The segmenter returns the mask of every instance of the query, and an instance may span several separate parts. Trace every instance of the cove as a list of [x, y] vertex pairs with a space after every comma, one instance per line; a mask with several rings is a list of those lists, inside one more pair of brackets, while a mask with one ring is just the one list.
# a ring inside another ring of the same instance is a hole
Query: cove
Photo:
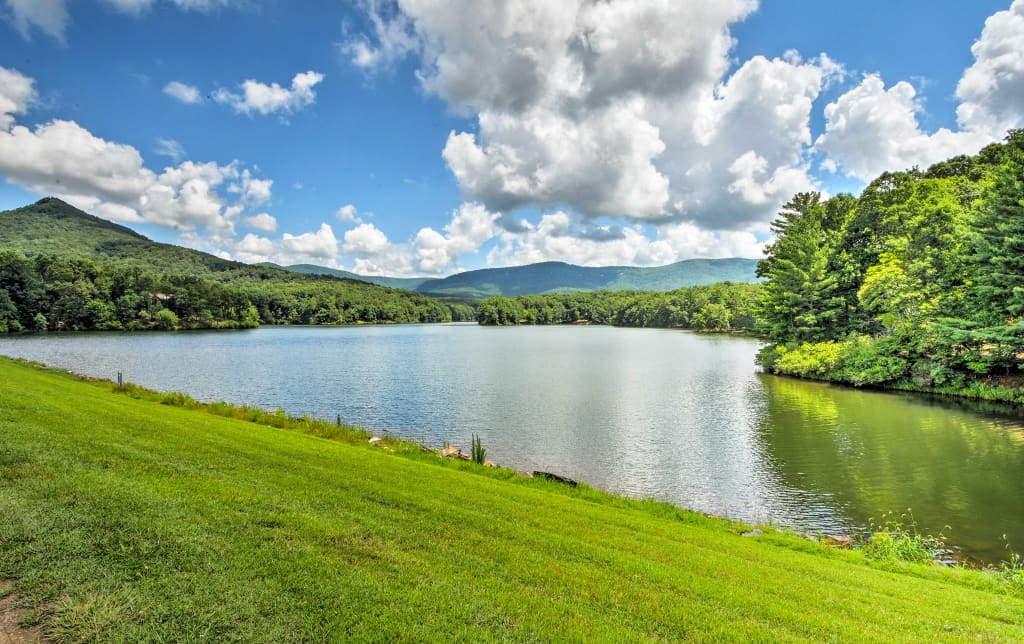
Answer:
[[1005, 557], [1003, 534], [1019, 550], [1024, 544], [1024, 417], [1015, 409], [845, 388], [758, 374], [752, 361], [760, 344], [755, 340], [668, 330], [576, 326], [492, 328], [470, 324], [345, 327], [264, 327], [253, 331], [25, 336], [0, 338], [0, 354], [30, 359], [109, 380], [122, 371], [125, 379], [154, 389], [183, 391], [203, 401], [224, 400], [348, 422], [435, 446], [448, 442], [468, 449], [471, 434], [479, 433], [491, 459], [513, 468], [556, 472], [600, 488], [638, 498], [651, 497], [717, 515], [811, 531], [852, 533], [865, 530], [886, 511], [911, 512], [919, 530], [934, 533], [945, 530], [948, 541], [976, 560], [994, 561]]

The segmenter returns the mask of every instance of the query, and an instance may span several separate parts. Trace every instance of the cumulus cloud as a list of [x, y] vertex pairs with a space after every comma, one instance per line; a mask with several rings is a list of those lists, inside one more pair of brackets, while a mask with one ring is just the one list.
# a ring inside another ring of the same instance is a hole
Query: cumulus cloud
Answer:
[[843, 74], [842, 67], [824, 55], [807, 60], [792, 52], [779, 59], [751, 58], [730, 75], [731, 25], [757, 8], [754, 0], [727, 0], [711, 3], [635, 0], [546, 2], [529, 0], [489, 3], [460, 0], [445, 3], [402, 0], [367, 4], [373, 32], [348, 42], [354, 65], [384, 65], [409, 54], [419, 57], [418, 77], [424, 89], [443, 98], [457, 112], [478, 117], [477, 132], [451, 132], [442, 153], [466, 198], [497, 212], [523, 207], [566, 208], [587, 217], [613, 217], [641, 221], [696, 221], [702, 225], [736, 229], [769, 218], [790, 190], [814, 187], [806, 161], [811, 109], [822, 88]]
[[[2, 70], [3, 77], [15, 81], [3, 85], [0, 94], [0, 120], [5, 126], [0, 132], [0, 173], [9, 181], [36, 193], [57, 195], [83, 209], [117, 221], [150, 223], [180, 230], [195, 230], [201, 227], [216, 235], [231, 233], [238, 213], [269, 200], [271, 181], [256, 178], [236, 162], [223, 165], [214, 162], [198, 163], [186, 160], [157, 173], [145, 166], [141, 155], [135, 147], [99, 138], [74, 121], [56, 119], [30, 128], [13, 121], [14, 114], [22, 112], [30, 99], [31, 80], [12, 70]], [[228, 198], [233, 192], [239, 196], [233, 200]]]
[[985, 132], [992, 138], [1001, 138], [1008, 129], [1020, 126], [1024, 120], [1024, 0], [1015, 0], [1008, 10], [997, 12], [987, 19], [980, 38], [971, 48], [975, 61], [965, 72], [957, 87], [957, 96], [961, 102], [956, 111], [960, 127], [970, 131]]
[[825, 107], [826, 130], [814, 144], [825, 156], [823, 166], [826, 170], [843, 172], [867, 182], [885, 170], [904, 169], [915, 165], [923, 167], [957, 154], [972, 154], [985, 145], [1002, 138], [1007, 130], [1024, 124], [1024, 0], [1015, 0], [1008, 10], [997, 12], [987, 19], [979, 39], [971, 48], [975, 60], [962, 76], [957, 87], [957, 130], [942, 128], [932, 133], [921, 130], [918, 117], [925, 107], [913, 86], [902, 80], [887, 89], [880, 75], [867, 75], [858, 85]]
[[275, 254], [276, 247], [273, 241], [269, 239], [252, 233], [248, 233], [240, 240], [233, 245], [234, 255], [227, 258], [249, 263], [257, 263], [270, 261]]
[[547, 206], [567, 203], [589, 214], [628, 216], [640, 218], [662, 216], [669, 199], [669, 179], [655, 167], [654, 161], [665, 149], [659, 130], [645, 118], [643, 101], [636, 100], [596, 110], [583, 117], [571, 118], [546, 110], [535, 110], [519, 115], [485, 112], [480, 115], [480, 142], [470, 133], [450, 133], [443, 155], [465, 194], [500, 211], [530, 204]]
[[846, 174], [868, 182], [884, 170], [900, 170], [916, 165], [925, 166], [956, 154], [976, 151], [989, 138], [976, 132], [956, 132], [943, 128], [932, 134], [925, 133], [919, 126], [918, 115], [923, 109], [913, 86], [903, 80], [887, 89], [879, 75], [867, 75], [859, 85], [825, 107], [826, 131], [817, 140], [816, 147], [826, 155], [824, 168], [834, 171], [841, 170]]
[[345, 232], [342, 250], [347, 253], [353, 254], [362, 257], [368, 257], [380, 254], [392, 245], [385, 234], [370, 223], [363, 223], [355, 228]]
[[33, 79], [25, 76], [16, 70], [0, 67], [0, 130], [8, 130], [15, 121], [15, 115], [25, 113], [28, 107], [36, 98]]
[[241, 85], [241, 93], [235, 93], [222, 88], [215, 91], [212, 98], [219, 103], [229, 105], [239, 113], [267, 115], [280, 112], [291, 113], [302, 109], [314, 103], [316, 98], [314, 87], [324, 79], [324, 74], [312, 71], [307, 71], [294, 75], [290, 88], [283, 87], [276, 83], [267, 84], [254, 80], [246, 80]]
[[281, 244], [284, 250], [289, 256], [313, 261], [321, 261], [334, 262], [338, 255], [338, 243], [330, 225], [324, 222], [316, 232], [309, 232], [297, 235], [285, 233], [282, 237]]
[[424, 228], [418, 231], [413, 241], [415, 267], [419, 272], [436, 274], [455, 269], [458, 258], [464, 255], [477, 252], [482, 245], [496, 235], [499, 229], [497, 222], [499, 215], [488, 211], [482, 204], [472, 203], [464, 203], [453, 214], [450, 222], [444, 226], [442, 234], [431, 228]]
[[200, 91], [196, 87], [177, 81], [171, 81], [164, 87], [163, 92], [186, 104], [197, 104], [203, 101]]
[[500, 242], [488, 253], [488, 264], [499, 266], [512, 266], [547, 261], [563, 261], [584, 266], [639, 265], [655, 266], [697, 257], [755, 257], [761, 254], [763, 243], [758, 241], [755, 230], [712, 232], [688, 222], [665, 223], [656, 227], [653, 238], [639, 225], [620, 227], [592, 227], [580, 226], [573, 216], [563, 211], [557, 211], [542, 216], [538, 224], [527, 224], [526, 229], [517, 233], [504, 232], [499, 236]]
[[268, 213], [263, 212], [255, 215], [244, 218], [243, 222], [247, 225], [257, 230], [264, 232], [274, 232], [277, 228], [277, 219]]
[[156, 145], [154, 150], [158, 155], [167, 157], [175, 161], [180, 161], [187, 155], [181, 143], [173, 139], [165, 138], [157, 138]]
[[357, 208], [351, 204], [347, 204], [339, 208], [336, 213], [336, 217], [339, 221], [359, 224], [363, 223], [361, 217], [359, 217]]
[[272, 192], [273, 180], [267, 179], [258, 179], [247, 169], [243, 169], [238, 175], [238, 181], [232, 184], [228, 188], [229, 192], [240, 195], [240, 202], [252, 207], [257, 207], [269, 202]]

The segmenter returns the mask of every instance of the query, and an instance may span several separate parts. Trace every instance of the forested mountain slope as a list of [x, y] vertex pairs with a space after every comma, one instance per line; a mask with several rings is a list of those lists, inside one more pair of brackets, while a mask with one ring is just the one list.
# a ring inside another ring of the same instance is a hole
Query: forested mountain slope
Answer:
[[723, 282], [756, 282], [756, 259], [728, 258], [724, 259], [691, 259], [660, 267], [584, 267], [561, 262], [546, 262], [514, 267], [472, 270], [442, 278], [398, 278], [375, 276], [363, 276], [344, 271], [308, 265], [282, 267], [296, 272], [325, 274], [362, 280], [387, 286], [440, 295], [475, 298], [562, 293], [603, 290], [666, 291], [691, 286], [705, 285]]
[[447, 304], [421, 294], [327, 276], [300, 274], [265, 266], [254, 266], [222, 259], [201, 252], [152, 241], [128, 229], [83, 212], [53, 197], [25, 207], [0, 213], [0, 332], [106, 329], [149, 329], [251, 327], [260, 324], [339, 324], [369, 322], [432, 322], [473, 318], [472, 308], [461, 304]]

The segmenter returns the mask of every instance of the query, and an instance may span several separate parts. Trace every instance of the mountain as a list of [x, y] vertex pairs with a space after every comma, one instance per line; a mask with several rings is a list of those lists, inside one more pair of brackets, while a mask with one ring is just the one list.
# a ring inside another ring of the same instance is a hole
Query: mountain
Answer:
[[28, 206], [0, 213], [0, 249], [18, 252], [26, 256], [55, 255], [72, 259], [84, 259], [102, 263], [133, 267], [156, 273], [194, 276], [221, 282], [229, 282], [241, 279], [275, 279], [294, 282], [298, 276], [293, 272], [229, 261], [210, 254], [173, 245], [154, 242], [130, 229], [84, 212], [56, 198], [48, 197]]
[[735, 258], [686, 260], [662, 267], [583, 267], [560, 262], [546, 262], [517, 267], [474, 270], [441, 278], [401, 278], [359, 275], [345, 271], [306, 264], [283, 267], [272, 263], [248, 264], [223, 259], [210, 254], [169, 244], [157, 243], [125, 227], [86, 213], [58, 199], [50, 197], [24, 207], [0, 213], [0, 249], [16, 251], [28, 256], [53, 255], [135, 267], [157, 273], [194, 276], [221, 282], [252, 281], [295, 281], [336, 278], [413, 291], [455, 301], [459, 299], [597, 290], [637, 290], [660, 291], [719, 282], [755, 282], [756, 260]]
[[302, 264], [283, 266], [269, 262], [257, 264], [303, 274], [322, 275], [327, 275], [344, 279], [351, 279], [370, 283], [392, 288], [398, 288], [415, 291], [426, 282], [435, 281], [430, 278], [405, 278], [378, 276], [366, 276], [342, 270], [309, 264]]
[[399, 288], [405, 288], [428, 294], [454, 297], [481, 298], [496, 295], [508, 296], [600, 290], [621, 290], [666, 291], [684, 287], [724, 282], [756, 282], [756, 259], [730, 258], [726, 259], [691, 259], [660, 267], [583, 267], [561, 262], [547, 262], [515, 267], [473, 270], [438, 279], [422, 278], [394, 278], [367, 276], [310, 265], [286, 266], [285, 270], [341, 276]]
[[179, 328], [245, 328], [261, 324], [337, 324], [451, 321], [474, 319], [474, 309], [467, 303], [330, 275], [308, 274], [226, 260], [200, 251], [154, 242], [129, 229], [91, 215], [55, 198], [45, 198], [31, 205], [0, 213], [0, 294], [0, 333], [29, 329], [60, 330]]

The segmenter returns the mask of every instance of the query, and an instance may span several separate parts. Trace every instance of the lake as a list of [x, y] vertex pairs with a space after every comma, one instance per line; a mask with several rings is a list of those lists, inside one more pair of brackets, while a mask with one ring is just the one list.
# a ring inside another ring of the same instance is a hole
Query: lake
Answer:
[[859, 533], [888, 512], [911, 513], [920, 531], [945, 534], [966, 555], [988, 562], [1005, 557], [1003, 534], [1018, 550], [1024, 547], [1024, 415], [1013, 409], [934, 400], [926, 397], [864, 391], [758, 374], [753, 361], [760, 344], [753, 339], [701, 335], [684, 331], [580, 326], [499, 328], [452, 324], [345, 327], [266, 327], [250, 331], [26, 336], [0, 338], [0, 354], [22, 357], [112, 380], [122, 371], [125, 379], [154, 389], [183, 391], [202, 401], [225, 400], [333, 420], [338, 415], [350, 423], [438, 447], [447, 442], [468, 449], [472, 433], [479, 434], [490, 459], [515, 469], [550, 471], [631, 497], [651, 497], [715, 515], [825, 533]]

